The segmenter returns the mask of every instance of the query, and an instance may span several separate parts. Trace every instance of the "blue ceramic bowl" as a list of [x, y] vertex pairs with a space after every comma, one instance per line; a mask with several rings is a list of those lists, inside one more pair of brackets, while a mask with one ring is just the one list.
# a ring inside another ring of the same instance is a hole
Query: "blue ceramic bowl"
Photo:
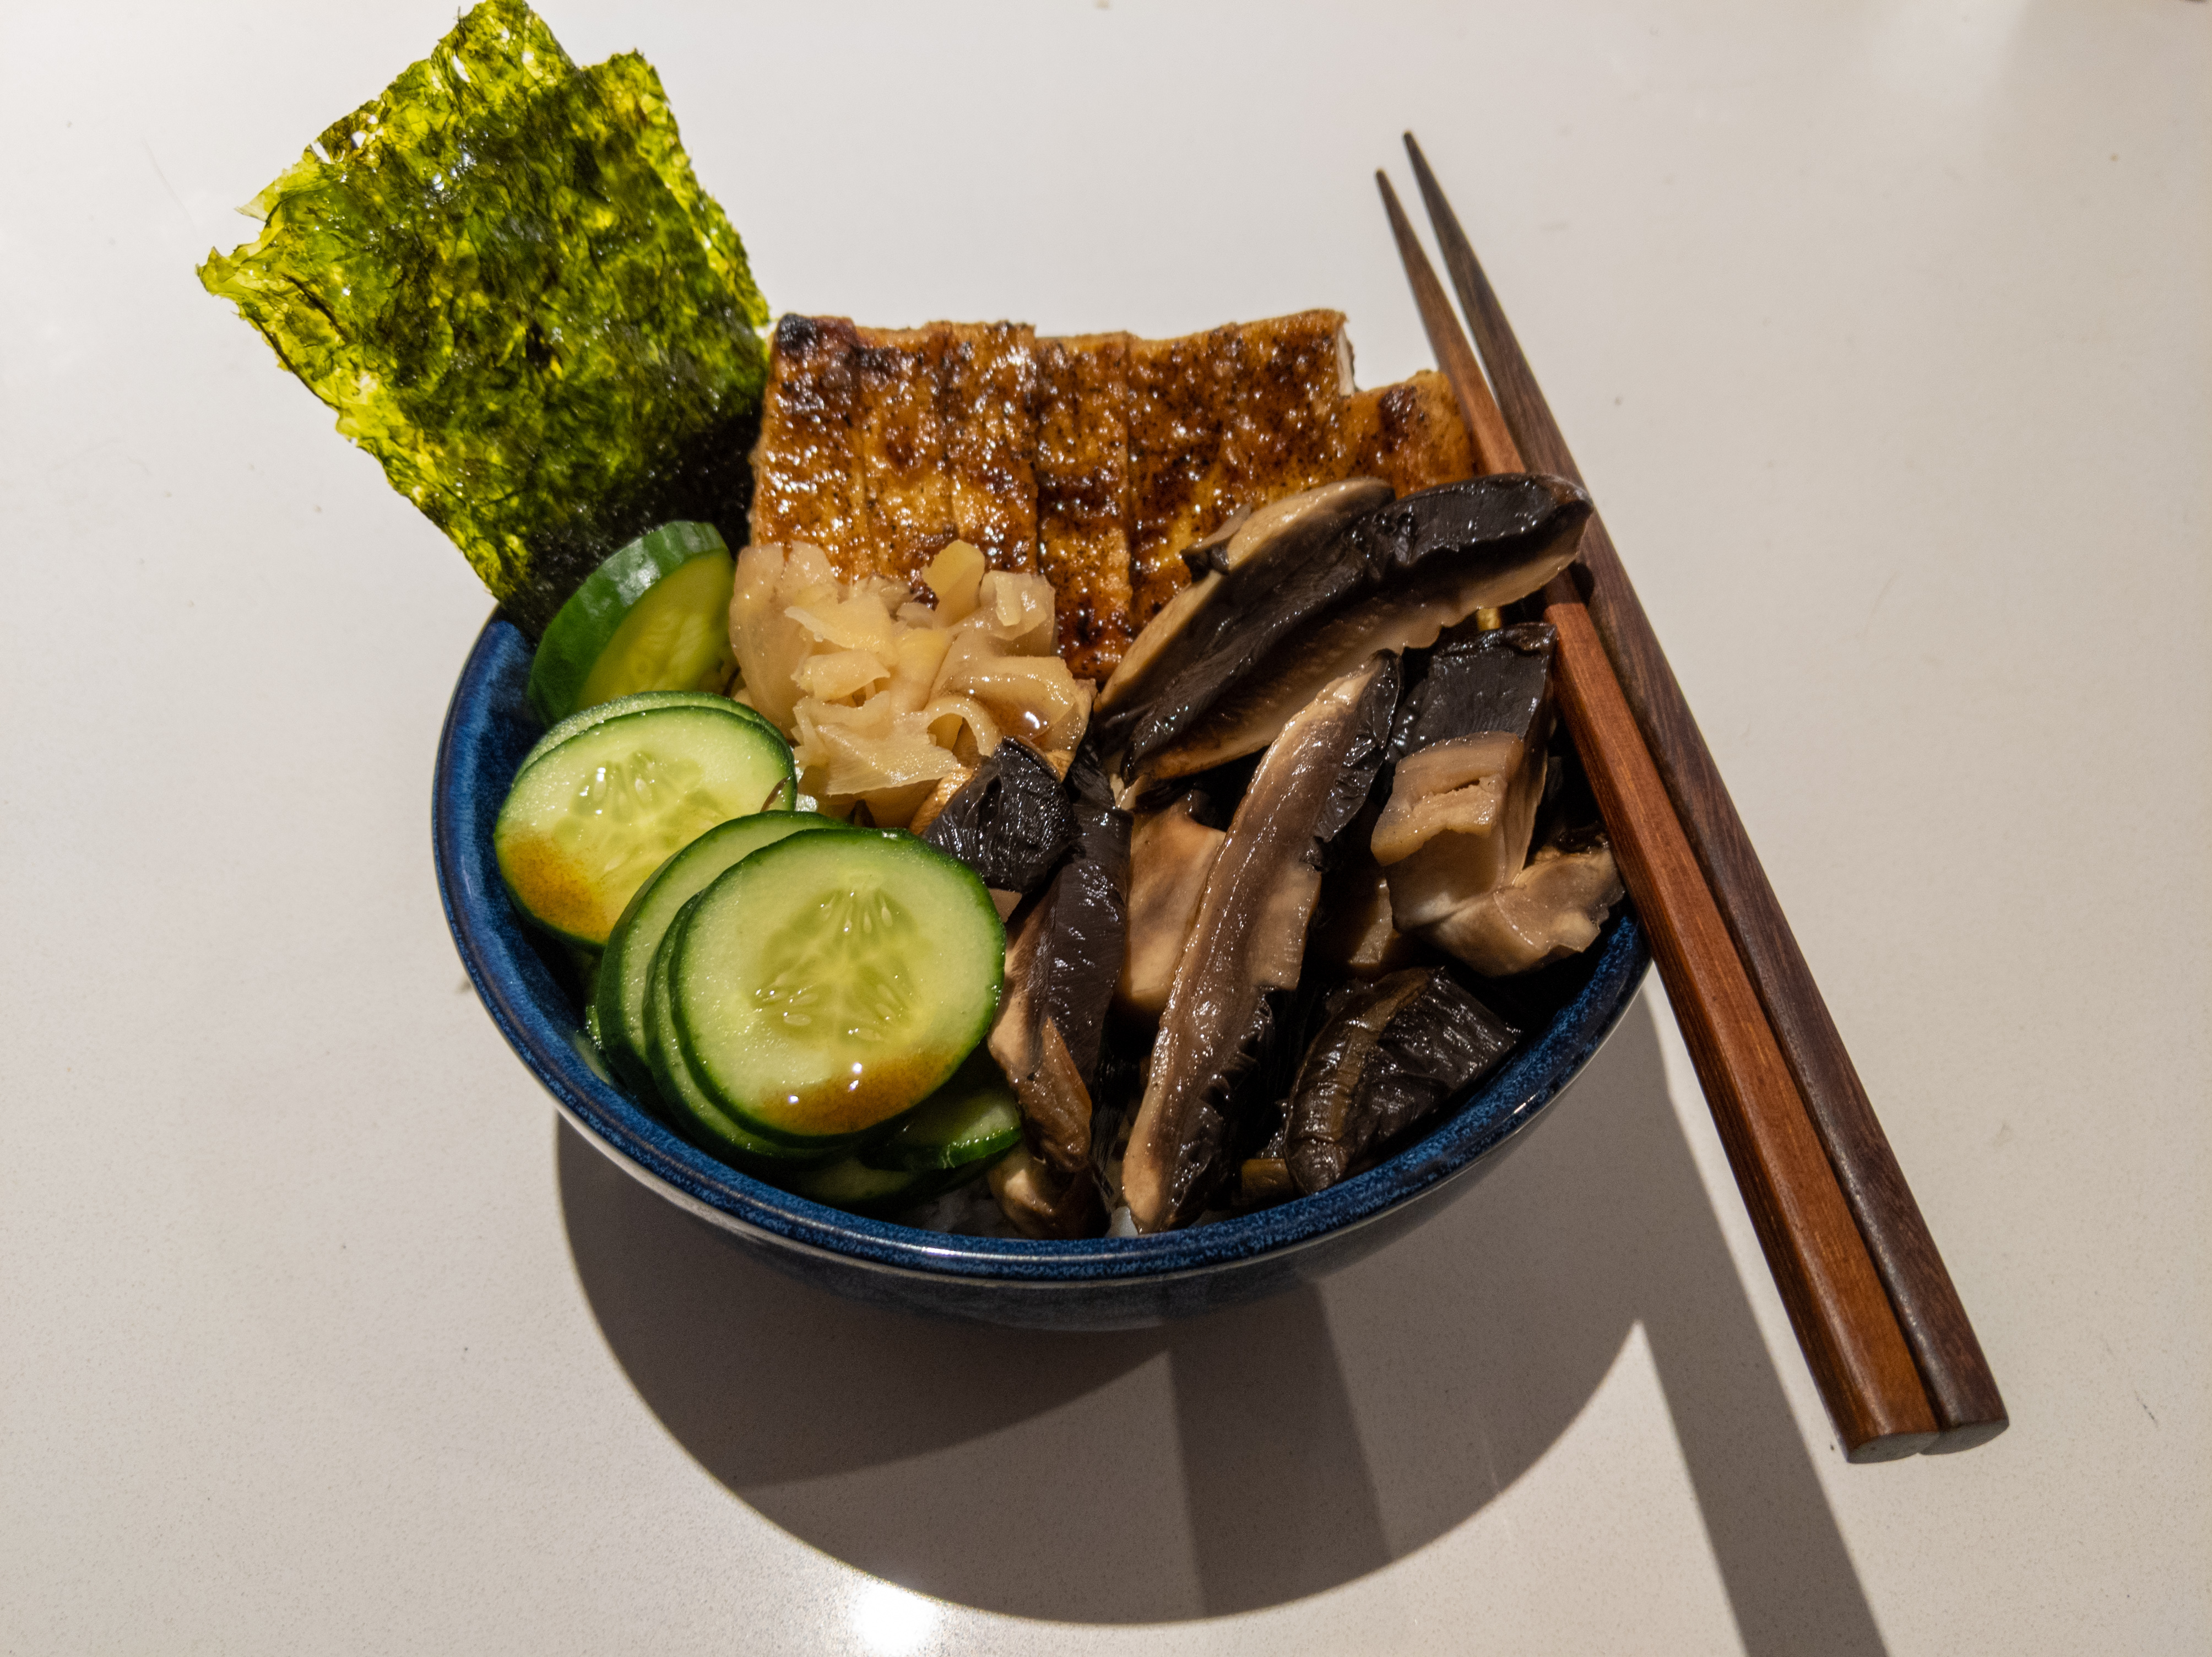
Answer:
[[1499, 1008], [1529, 1033], [1508, 1062], [1421, 1139], [1388, 1161], [1320, 1194], [1213, 1224], [1149, 1237], [1054, 1242], [947, 1236], [846, 1213], [791, 1195], [726, 1167], [676, 1134], [605, 1079], [559, 961], [519, 920], [500, 882], [492, 848], [493, 823], [522, 756], [543, 731], [524, 700], [531, 651], [518, 630], [495, 616], [483, 631], [458, 683], [441, 740], [434, 784], [434, 835], [439, 886], [463, 962], [494, 1022], [576, 1129], [637, 1179], [729, 1234], [766, 1262], [832, 1291], [871, 1302], [998, 1324], [1069, 1330], [1130, 1328], [1256, 1299], [1344, 1266], [1437, 1212], [1445, 1187], [1492, 1166], [1596, 1051], [1628, 1004], [1649, 965], [1644, 939], [1626, 909], [1583, 957], [1505, 988]]

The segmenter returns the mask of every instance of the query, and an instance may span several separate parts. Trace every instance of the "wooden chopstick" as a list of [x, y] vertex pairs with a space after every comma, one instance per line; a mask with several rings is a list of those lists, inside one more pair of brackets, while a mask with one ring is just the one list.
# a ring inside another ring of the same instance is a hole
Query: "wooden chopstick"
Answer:
[[[1917, 1453], [1935, 1441], [1936, 1426], [1907, 1346], [1753, 989], [1575, 582], [1565, 573], [1545, 588], [1546, 618], [1554, 627], [1562, 709], [1764, 1251], [1806, 1357], [1850, 1459], [1883, 1460]], [[1379, 171], [1376, 177], [1427, 333], [1477, 439], [1483, 469], [1521, 471], [1521, 461], [1446, 297], [1387, 180]]]
[[[1589, 610], [1735, 944], [1913, 1355], [1939, 1424], [1934, 1453], [1970, 1449], [2005, 1430], [2008, 1411], [1964, 1307], [1698, 728], [1601, 518], [1593, 520], [1581, 546]], [[1516, 445], [1538, 469], [1583, 481], [1558, 425], [1469, 242], [1412, 134], [1404, 137], [1438, 244]]]

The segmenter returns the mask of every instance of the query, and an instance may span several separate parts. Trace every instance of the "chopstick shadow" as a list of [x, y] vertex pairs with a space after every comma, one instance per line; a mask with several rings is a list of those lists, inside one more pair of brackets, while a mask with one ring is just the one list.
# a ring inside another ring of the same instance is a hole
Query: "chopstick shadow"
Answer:
[[839, 1301], [785, 1277], [629, 1179], [563, 1124], [556, 1148], [560, 1189], [580, 1281], [612, 1352], [649, 1408], [699, 1464], [738, 1498], [811, 1545], [915, 1591], [1000, 1612], [1085, 1623], [1148, 1623], [1228, 1613], [1297, 1599], [1374, 1572], [1454, 1528], [1507, 1488], [1570, 1428], [1642, 1322], [1743, 1647], [1752, 1654], [1880, 1654], [1884, 1648], [1667, 1096], [1653, 1016], [1640, 1000], [1571, 1091], [1491, 1174], [1417, 1231], [1322, 1286], [1177, 1326], [1120, 1335], [1048, 1335], [938, 1323]]

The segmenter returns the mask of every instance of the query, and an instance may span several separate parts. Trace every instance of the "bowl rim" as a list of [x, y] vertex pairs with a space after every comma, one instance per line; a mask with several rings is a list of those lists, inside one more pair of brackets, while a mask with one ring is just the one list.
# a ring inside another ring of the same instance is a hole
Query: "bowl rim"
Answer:
[[614, 1084], [572, 1015], [557, 1021], [547, 1009], [566, 999], [525, 935], [491, 858], [490, 826], [512, 776], [484, 777], [485, 752], [501, 720], [519, 719], [533, 736], [538, 725], [522, 699], [531, 653], [520, 631], [496, 610], [480, 630], [453, 692], [441, 734], [433, 783], [432, 836], [437, 889], [459, 953], [478, 998], [510, 1046], [577, 1129], [634, 1175], [708, 1221], [782, 1245], [918, 1277], [1045, 1286], [1081, 1281], [1132, 1283], [1189, 1276], [1262, 1255], [1283, 1255], [1367, 1226], [1500, 1151], [1541, 1114], [1609, 1037], [1640, 986], [1650, 958], [1632, 906], [1624, 902], [1593, 947], [1599, 955], [1588, 981], [1542, 1030], [1413, 1144], [1324, 1191], [1251, 1213], [1147, 1236], [1047, 1241], [934, 1233], [824, 1206], [767, 1184], [717, 1161], [641, 1107]]

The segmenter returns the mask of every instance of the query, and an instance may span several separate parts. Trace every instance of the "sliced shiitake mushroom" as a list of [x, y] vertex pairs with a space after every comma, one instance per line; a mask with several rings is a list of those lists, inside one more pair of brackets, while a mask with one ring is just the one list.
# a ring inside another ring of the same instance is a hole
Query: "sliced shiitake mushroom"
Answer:
[[1425, 674], [1407, 698], [1394, 733], [1391, 791], [1370, 836], [1370, 851], [1386, 875], [1395, 926], [1408, 932], [1431, 927], [1463, 906], [1506, 886], [1524, 865], [1543, 791], [1553, 710], [1549, 671], [1555, 640], [1551, 627], [1534, 623], [1499, 630], [1460, 629], [1445, 637], [1428, 659]]
[[1384, 757], [1399, 683], [1397, 659], [1380, 653], [1330, 684], [1290, 722], [1260, 763], [1209, 873], [1188, 942], [1170, 990], [1140, 1106], [1122, 1165], [1122, 1192], [1139, 1231], [1157, 1232], [1188, 1215], [1221, 1174], [1216, 1161], [1228, 1139], [1237, 1085], [1263, 1057], [1274, 1017], [1271, 997], [1297, 985], [1327, 847], [1361, 809]]
[[1624, 890], [1609, 844], [1601, 843], [1574, 850], [1553, 843], [1538, 849], [1524, 868], [1503, 887], [1458, 908], [1426, 929], [1425, 937], [1486, 977], [1504, 977], [1525, 972], [1588, 949]]
[[[1276, 585], [1324, 555], [1349, 523], [1393, 498], [1389, 484], [1377, 478], [1355, 478], [1319, 486], [1273, 503], [1249, 515], [1225, 539], [1218, 534], [1199, 545], [1206, 569], [1143, 628], [1099, 694], [1093, 714], [1111, 752], [1126, 737], [1132, 726], [1192, 661], [1218, 649], [1224, 638], [1239, 630], [1237, 607], [1249, 593]], [[1234, 585], [1222, 585], [1235, 573]]]
[[[1392, 792], [1370, 839], [1373, 856], [1384, 868], [1395, 923], [1491, 978], [1524, 972], [1587, 948], [1623, 889], [1587, 790], [1576, 787], [1564, 806], [1557, 796], [1580, 775], [1569, 749], [1546, 758], [1553, 720], [1550, 674], [1555, 641], [1549, 626], [1525, 624], [1493, 631], [1454, 630], [1431, 655], [1424, 675], [1403, 700], [1395, 734]], [[1548, 817], [1539, 850], [1528, 852], [1540, 815]]]
[[1161, 665], [1146, 679], [1144, 697], [1115, 719], [1109, 748], [1127, 736], [1121, 774], [1163, 781], [1200, 772], [1264, 747], [1321, 686], [1374, 652], [1425, 648], [1479, 608], [1504, 605], [1533, 592], [1571, 561], [1591, 509], [1587, 496], [1571, 481], [1538, 475], [1498, 474], [1424, 490], [1348, 519], [1314, 556], [1232, 567], [1207, 600], [1211, 627], [1155, 654]]
[[1346, 990], [1308, 1050], [1299, 1069], [1290, 1100], [1285, 1162], [1298, 1191], [1310, 1195], [1341, 1179], [1367, 1153], [1420, 1120], [1445, 1100], [1462, 1093], [1510, 1052], [1519, 1034], [1441, 968], [1413, 968]]
[[1070, 1239], [1097, 1234], [1106, 1217], [1096, 1183], [1086, 1173], [1065, 1176], [1019, 1143], [992, 1166], [988, 1175], [989, 1185], [1004, 1214], [1024, 1235], [1038, 1239]]
[[1136, 818], [1131, 832], [1127, 950], [1116, 996], [1117, 1006], [1135, 1017], [1156, 1020], [1163, 1011], [1197, 911], [1206, 880], [1226, 834], [1201, 820], [1207, 806], [1205, 795], [1194, 791], [1160, 811]]
[[1367, 978], [1414, 965], [1424, 953], [1413, 937], [1395, 926], [1387, 875], [1364, 847], [1355, 845], [1344, 865], [1330, 873], [1325, 883], [1310, 958], [1342, 972]]
[[1556, 634], [1548, 624], [1528, 622], [1494, 629], [1468, 622], [1442, 634], [1411, 679], [1395, 722], [1391, 756], [1395, 761], [1445, 740], [1491, 732], [1505, 732], [1541, 741], [1553, 725], [1552, 672], [1556, 652]]
[[1066, 1180], [1092, 1183], [1092, 1096], [1105, 1020], [1123, 963], [1128, 863], [1128, 819], [1117, 810], [1079, 805], [1069, 807], [1074, 829], [1073, 850], [1017, 924], [1008, 954], [1000, 1011], [988, 1039], [988, 1050], [1012, 1082], [1022, 1112], [1027, 1148], [1060, 1180], [1050, 1190], [1059, 1195]]
[[924, 841], [969, 865], [991, 888], [1024, 895], [1037, 889], [1064, 855], [1077, 833], [1072, 807], [1057, 771], [1045, 755], [1018, 738], [1007, 737], [980, 763], [920, 832]]

